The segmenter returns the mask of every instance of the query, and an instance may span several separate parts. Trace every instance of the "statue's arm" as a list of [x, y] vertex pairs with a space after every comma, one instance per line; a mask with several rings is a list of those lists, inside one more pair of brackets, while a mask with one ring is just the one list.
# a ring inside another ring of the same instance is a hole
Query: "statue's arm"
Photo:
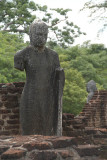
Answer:
[[56, 129], [56, 133], [54, 133], [58, 136], [61, 136], [62, 134], [62, 98], [64, 85], [65, 79], [64, 71], [61, 67], [60, 69], [60, 65], [58, 55], [55, 57], [55, 74], [54, 85], [53, 89], [54, 87], [54, 97], [55, 111], [54, 124]]
[[60, 90], [63, 90], [64, 85], [65, 81], [65, 76], [63, 68], [60, 67], [60, 64], [58, 55], [56, 53], [55, 62], [55, 80], [56, 82], [54, 83], [60, 83], [60, 87], [63, 88]]
[[15, 54], [14, 59], [14, 67], [19, 70], [23, 71], [25, 67], [24, 64], [23, 51], [19, 51]]

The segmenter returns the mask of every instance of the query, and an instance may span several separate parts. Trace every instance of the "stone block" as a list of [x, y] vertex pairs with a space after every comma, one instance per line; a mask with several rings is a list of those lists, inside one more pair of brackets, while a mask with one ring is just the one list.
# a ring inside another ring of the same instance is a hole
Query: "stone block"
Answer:
[[4, 124], [4, 120], [0, 120], [0, 125], [3, 126]]
[[19, 135], [19, 128], [11, 130], [11, 135]]
[[37, 152], [33, 151], [30, 155], [29, 157], [31, 160], [35, 160], [33, 159], [38, 160], [56, 160], [57, 156], [57, 153], [54, 151], [41, 151]]
[[61, 150], [57, 151], [63, 159], [70, 158], [68, 157], [73, 157], [74, 155], [75, 154], [71, 151], [69, 150]]
[[51, 149], [53, 147], [51, 143], [47, 142], [30, 142], [32, 143], [27, 143], [22, 146], [27, 149], [29, 151], [34, 150], [32, 149], [37, 149], [42, 150]]
[[19, 105], [17, 101], [8, 101], [10, 100], [4, 102], [4, 106], [7, 108], [14, 108], [19, 106]]
[[9, 102], [13, 101], [17, 102], [18, 98], [19, 97], [15, 94], [7, 94], [6, 98], [7, 98]]
[[82, 157], [85, 156], [94, 156], [92, 155], [99, 156], [100, 154], [100, 147], [97, 145], [93, 145], [87, 144], [89, 145], [78, 145], [78, 147], [75, 147], [75, 148], [80, 156]]
[[11, 125], [7, 126], [4, 127], [6, 131], [7, 130], [18, 129], [19, 127], [19, 125], [12, 125], [10, 126]]
[[3, 102], [1, 100], [0, 102], [0, 107], [4, 106], [3, 105]]
[[15, 115], [11, 115], [10, 114], [9, 119], [19, 119], [19, 114], [13, 114]]
[[11, 125], [15, 124], [19, 124], [19, 120], [7, 120], [8, 125], [9, 124], [13, 124]]
[[0, 131], [0, 135], [10, 135], [10, 132], [8, 131]]
[[74, 137], [70, 138], [72, 137], [59, 137], [53, 140], [51, 140], [51, 144], [52, 143], [54, 148], [63, 148], [68, 146], [77, 145], [76, 139]]
[[11, 113], [11, 110], [9, 109], [0, 109], [0, 114], [6, 114]]
[[16, 108], [11, 110], [13, 111], [11, 112], [19, 114], [19, 108]]
[[4, 152], [9, 149], [9, 147], [5, 145], [0, 145], [0, 155]]
[[8, 150], [1, 155], [1, 160], [6, 160], [4, 159], [8, 160], [17, 159], [22, 157], [25, 156], [26, 152], [27, 151], [16, 149], [10, 149]]

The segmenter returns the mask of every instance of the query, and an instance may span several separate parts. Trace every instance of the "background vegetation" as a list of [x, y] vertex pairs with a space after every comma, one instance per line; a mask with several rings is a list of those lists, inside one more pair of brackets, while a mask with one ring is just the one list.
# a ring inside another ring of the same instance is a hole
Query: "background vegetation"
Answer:
[[[81, 46], [77, 46], [71, 47], [64, 49], [59, 46], [55, 47], [54, 49], [59, 55], [60, 62], [65, 71], [65, 77], [66, 77], [64, 90], [63, 103], [63, 111], [66, 112], [70, 112], [75, 114], [75, 115], [79, 113], [82, 109], [83, 106], [86, 101], [87, 94], [86, 89], [86, 84], [88, 81], [93, 79], [97, 84], [98, 89], [107, 89], [107, 48], [105, 48], [103, 44], [91, 44], [87, 42]], [[25, 81], [25, 73], [14, 69], [14, 55], [17, 51], [22, 49], [26, 47], [28, 44], [23, 42], [23, 38], [17, 34], [13, 34], [4, 32], [0, 32], [0, 83], [17, 82], [21, 81]]]
[[[50, 30], [56, 35], [56, 39], [52, 39], [50, 35], [46, 46], [53, 48], [59, 55], [61, 66], [65, 71], [65, 77], [66, 77], [64, 90], [63, 103], [63, 112], [68, 112], [72, 113], [76, 115], [81, 111], [83, 106], [86, 101], [87, 94], [86, 89], [86, 83], [91, 80], [94, 80], [97, 84], [98, 89], [107, 89], [107, 48], [102, 44], [90, 44], [90, 41], [85, 42], [83, 45], [79, 46], [79, 45], [73, 47], [70, 45], [74, 42], [75, 38], [84, 33], [81, 32], [79, 27], [74, 25], [73, 22], [68, 22], [68, 18], [67, 13], [72, 10], [66, 9], [67, 10], [59, 9], [54, 9], [56, 13], [64, 18], [62, 19], [57, 19], [52, 17], [52, 13], [48, 10], [47, 6], [42, 6], [38, 5], [31, 1], [27, 0], [19, 1], [21, 0], [11, 0], [13, 1], [2, 0], [0, 3], [0, 18], [0, 83], [17, 82], [21, 81], [25, 81], [25, 73], [14, 69], [14, 55], [17, 51], [22, 49], [26, 47], [29, 43], [24, 43], [23, 36], [24, 32], [28, 34], [28, 28], [31, 22], [34, 20], [35, 16], [32, 15], [33, 11], [38, 11], [43, 12], [43, 18], [42, 18], [45, 22], [49, 22], [50, 26]], [[61, 21], [65, 21], [65, 25], [62, 30], [57, 26]]]

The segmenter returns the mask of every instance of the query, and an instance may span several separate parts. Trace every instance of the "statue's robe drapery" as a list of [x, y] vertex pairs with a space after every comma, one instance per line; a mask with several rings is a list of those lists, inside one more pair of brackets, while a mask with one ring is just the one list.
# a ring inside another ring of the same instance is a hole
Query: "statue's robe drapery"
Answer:
[[59, 60], [57, 53], [47, 48], [42, 52], [40, 52], [40, 53], [31, 46], [28, 47], [16, 53], [15, 57], [14, 58], [14, 64], [15, 68], [16, 68], [23, 71], [25, 68], [26, 76], [26, 81], [22, 95], [20, 105], [20, 121], [23, 135], [32, 134], [53, 135], [57, 135], [56, 131], [57, 123], [55, 119], [56, 113], [56, 107], [55, 96], [55, 88], [54, 84], [55, 76], [55, 70], [60, 67]]

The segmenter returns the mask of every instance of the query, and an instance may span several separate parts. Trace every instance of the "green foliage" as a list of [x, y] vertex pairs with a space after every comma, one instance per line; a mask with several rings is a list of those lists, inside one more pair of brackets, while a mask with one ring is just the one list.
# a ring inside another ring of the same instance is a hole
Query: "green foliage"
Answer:
[[[66, 47], [70, 45], [74, 42], [75, 38], [82, 34], [86, 34], [81, 32], [79, 27], [68, 21], [69, 18], [68, 13], [72, 11], [69, 9], [58, 8], [56, 9], [48, 9], [47, 5], [43, 6], [39, 5], [29, 0], [7, 0], [3, 0], [1, 1], [0, 2], [0, 29], [3, 31], [7, 32], [11, 32], [23, 34], [25, 33], [29, 34], [29, 26], [33, 21], [36, 18], [40, 18], [40, 16], [42, 20], [49, 24], [49, 33], [51, 33], [49, 36], [48, 42], [48, 46], [51, 46], [52, 49], [53, 45], [54, 43], [63, 47]], [[59, 22], [61, 24], [59, 25], [64, 27], [60, 27], [58, 26]]]
[[23, 38], [18, 36], [19, 35], [12, 34], [1, 32], [0, 33], [0, 83], [15, 82], [21, 81], [25, 81], [25, 73], [19, 71], [15, 69], [14, 68], [14, 55], [18, 50], [22, 49], [27, 45], [23, 43]]
[[63, 101], [63, 111], [66, 112], [70, 112], [76, 115], [82, 110], [82, 108], [86, 102], [87, 93], [86, 90], [86, 83], [91, 80], [94, 80], [96, 83], [98, 90], [103, 89], [107, 89], [107, 48], [105, 48], [103, 44], [89, 44], [89, 42], [85, 42], [82, 46], [75, 46], [71, 48], [64, 49], [56, 47], [55, 49], [57, 53], [58, 51], [60, 62], [61, 62], [61, 66], [64, 68], [65, 72], [66, 79], [65, 83]]
[[[62, 68], [64, 68], [65, 76], [65, 84], [63, 96], [63, 112], [65, 112], [72, 113], [76, 115], [81, 111], [86, 101], [87, 94], [86, 89], [86, 83], [83, 77], [82, 78], [82, 74], [75, 69], [70, 67], [70, 63], [73, 57], [74, 58], [75, 58], [77, 53], [75, 52], [75, 48], [70, 48], [65, 50], [61, 48], [56, 48], [55, 50], [58, 52], [61, 65]], [[73, 54], [74, 52], [74, 56]]]
[[37, 8], [34, 2], [32, 1], [29, 2], [29, 0], [22, 0], [24, 1], [17, 0], [13, 0], [11, 1], [7, 0], [3, 0], [1, 1], [0, 2], [0, 15], [1, 29], [5, 30], [3, 31], [13, 32], [28, 33], [28, 28], [31, 23], [36, 17], [34, 15], [33, 17], [31, 13], [33, 10], [37, 10]]
[[69, 69], [65, 70], [65, 79], [66, 77], [64, 90], [63, 101], [63, 112], [72, 113], [76, 115], [79, 114], [83, 107], [85, 102], [86, 102], [86, 98], [87, 94], [86, 89], [85, 85], [86, 87], [85, 81], [82, 76], [81, 73], [76, 70], [72, 69]]
[[[107, 48], [103, 47], [105, 46], [101, 44], [90, 44], [86, 42], [81, 46], [75, 46], [71, 48], [64, 49], [60, 47], [56, 47], [54, 48], [59, 55], [60, 63], [61, 63], [61, 67], [64, 68], [65, 74], [65, 79], [66, 77], [65, 83], [63, 101], [63, 112], [70, 112], [76, 115], [81, 111], [86, 101], [87, 94], [86, 89], [86, 84], [88, 81], [93, 79], [97, 84], [97, 88], [100, 89], [107, 89]], [[22, 49], [26, 47], [26, 45], [29, 45], [23, 42], [23, 37], [20, 36], [16, 34], [12, 34], [4, 32], [0, 32], [0, 83], [14, 82], [25, 81], [25, 73], [14, 69], [14, 55], [17, 51]]]
[[107, 48], [105, 48], [103, 44], [89, 44], [86, 43], [81, 46], [75, 46], [71, 48], [69, 48], [65, 50], [61, 49], [62, 48], [57, 48], [56, 50], [59, 54], [60, 59], [64, 66], [65, 67], [72, 68], [78, 70], [82, 75], [86, 82], [87, 82], [93, 79], [95, 82], [102, 86], [103, 86], [103, 88], [107, 89], [107, 55]]

